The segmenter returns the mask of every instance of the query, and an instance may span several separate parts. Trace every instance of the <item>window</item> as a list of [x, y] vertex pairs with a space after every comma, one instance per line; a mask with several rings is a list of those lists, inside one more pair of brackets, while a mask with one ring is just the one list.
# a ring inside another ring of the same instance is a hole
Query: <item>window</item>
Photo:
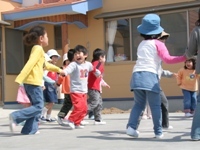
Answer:
[[[109, 21], [106, 22], [106, 40], [107, 58], [107, 62], [127, 61], [128, 60], [135, 61], [137, 58], [137, 48], [139, 44], [143, 39], [140, 35], [137, 30], [137, 26], [141, 24], [142, 18], [144, 15], [142, 17], [132, 18], [121, 19]], [[178, 56], [184, 54], [186, 46], [187, 46], [187, 37], [188, 29], [187, 25], [188, 23], [190, 31], [194, 26], [194, 22], [197, 20], [197, 12], [198, 11], [194, 10], [193, 11], [189, 11], [189, 24], [187, 18], [187, 11], [181, 12], [171, 13], [161, 14], [159, 15], [161, 19], [161, 25], [164, 29], [164, 30], [170, 34], [170, 36], [166, 42], [166, 45], [169, 51], [170, 55]], [[192, 26], [190, 25], [192, 22]], [[195, 21], [194, 20], [195, 17]]]
[[106, 22], [106, 49], [108, 50], [107, 53], [107, 62], [114, 62], [121, 61], [130, 60], [130, 34], [129, 23], [129, 19], [122, 19], [118, 20], [110, 21]]
[[54, 26], [54, 33], [55, 45], [55, 49], [62, 49], [62, 35], [61, 26]]

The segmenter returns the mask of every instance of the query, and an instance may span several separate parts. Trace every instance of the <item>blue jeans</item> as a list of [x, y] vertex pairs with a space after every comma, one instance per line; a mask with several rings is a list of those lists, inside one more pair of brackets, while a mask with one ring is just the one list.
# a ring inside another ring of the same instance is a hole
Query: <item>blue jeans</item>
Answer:
[[193, 118], [191, 130], [191, 138], [194, 139], [199, 139], [200, 141], [200, 93], [198, 93], [197, 102], [196, 109], [195, 107], [195, 112]]
[[152, 92], [153, 91], [144, 90], [134, 89], [134, 99], [135, 103], [131, 111], [129, 119], [127, 126], [127, 127], [129, 126], [134, 129], [136, 130], [138, 126], [138, 121], [140, 116], [142, 112], [145, 108], [146, 104], [146, 100], [148, 100], [149, 104], [152, 114], [153, 121], [154, 127], [154, 131], [155, 135], [161, 135], [162, 133], [162, 123], [161, 106], [161, 100], [160, 93]]
[[182, 90], [184, 98], [183, 101], [184, 107], [184, 111], [185, 113], [189, 113], [192, 112], [193, 113], [197, 104], [197, 96], [195, 91], [190, 91], [183, 89]]
[[24, 87], [32, 105], [33, 106], [27, 107], [29, 108], [24, 108], [18, 111], [11, 113], [11, 115], [13, 119], [17, 124], [26, 120], [25, 124], [21, 131], [22, 134], [35, 134], [38, 130], [38, 125], [39, 119], [43, 106], [44, 106], [43, 95], [42, 87], [41, 86], [37, 86], [28, 84], [24, 84]]

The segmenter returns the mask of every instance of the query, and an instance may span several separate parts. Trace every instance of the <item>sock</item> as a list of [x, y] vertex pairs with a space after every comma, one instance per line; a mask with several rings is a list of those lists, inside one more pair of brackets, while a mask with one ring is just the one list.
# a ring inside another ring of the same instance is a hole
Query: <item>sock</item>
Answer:
[[44, 117], [48, 110], [45, 106], [42, 110], [41, 117]]
[[51, 116], [52, 115], [48, 114], [45, 116], [47, 117], [45, 118], [49, 120]]

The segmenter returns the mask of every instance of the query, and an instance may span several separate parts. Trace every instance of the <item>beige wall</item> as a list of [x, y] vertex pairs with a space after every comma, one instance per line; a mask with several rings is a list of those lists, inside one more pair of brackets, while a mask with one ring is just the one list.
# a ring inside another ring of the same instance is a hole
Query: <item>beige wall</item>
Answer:
[[154, 6], [156, 7], [160, 5], [170, 4], [184, 2], [195, 1], [193, 0], [172, 0], [174, 1], [166, 0], [142, 0], [144, 1], [138, 0], [103, 0], [103, 5], [102, 12], [107, 12], [118, 11], [131, 9], [140, 8], [150, 7]]
[[[105, 49], [105, 34], [104, 23], [103, 19], [96, 20], [92, 18], [98, 14], [102, 13], [100, 8], [99, 10], [92, 11], [88, 13], [88, 28], [84, 29], [80, 29], [75, 25], [68, 25], [69, 33], [68, 35], [70, 43], [68, 47], [73, 48], [78, 44], [84, 45], [89, 51], [89, 55], [88, 60], [91, 61], [92, 57], [92, 53], [95, 48], [100, 48]], [[108, 89], [103, 88], [103, 98], [118, 98], [133, 97], [133, 95], [130, 91], [129, 86], [133, 66], [135, 62], [118, 62], [106, 64], [105, 69], [104, 79], [112, 88]], [[113, 11], [125, 9], [133, 9], [134, 7], [145, 6], [153, 3], [148, 1], [143, 5], [138, 1], [130, 4], [130, 0], [104, 0], [104, 4], [103, 11]], [[161, 81], [161, 85], [167, 96], [178, 96], [182, 95], [181, 91], [176, 85], [176, 79], [164, 79], [164, 77]], [[6, 98], [5, 96], [6, 101], [15, 101], [17, 90], [18, 85], [13, 82], [16, 76], [12, 76], [8, 75], [10, 76], [6, 76], [5, 84]], [[53, 25], [45, 25], [48, 33], [49, 41], [49, 46], [45, 48], [45, 52], [46, 51], [51, 48], [54, 48], [54, 40]], [[163, 65], [163, 69], [168, 69], [172, 71], [176, 72], [184, 65], [181, 63], [177, 65]], [[62, 58], [57, 65], [61, 66], [62, 62]], [[162, 4], [163, 3], [167, 3], [167, 0], [162, 0]], [[62, 49], [57, 51], [62, 55]], [[155, 3], [161, 2], [158, 0], [154, 0]], [[179, 1], [177, 0], [177, 2], [181, 2]]]
[[[12, 10], [16, 7], [21, 5], [20, 4], [13, 2], [10, 1], [12, 0], [0, 0], [0, 13], [6, 11]], [[2, 15], [0, 15], [0, 21], [2, 19]]]

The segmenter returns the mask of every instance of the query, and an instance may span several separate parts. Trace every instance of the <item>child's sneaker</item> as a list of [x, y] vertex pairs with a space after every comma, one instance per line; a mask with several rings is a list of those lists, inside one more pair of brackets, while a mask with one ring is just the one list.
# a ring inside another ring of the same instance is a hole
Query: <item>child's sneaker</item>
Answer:
[[78, 129], [84, 129], [84, 126], [82, 125], [76, 125], [75, 128]]
[[74, 123], [68, 120], [65, 121], [69, 123], [68, 124], [71, 129], [75, 129], [75, 127]]
[[83, 122], [82, 120], [80, 124], [83, 126], [90, 124], [89, 123], [89, 122], [83, 120]]
[[9, 123], [10, 131], [13, 132], [14, 132], [14, 130], [16, 126], [16, 124], [11, 114], [9, 116]]
[[106, 122], [101, 120], [99, 121], [100, 120], [95, 120], [94, 123], [96, 125], [105, 125], [106, 123]]
[[168, 130], [174, 129], [172, 128], [174, 127], [169, 125], [168, 127], [163, 127], [163, 129]]
[[193, 117], [193, 114], [189, 113], [185, 113], [185, 117]]
[[48, 122], [55, 122], [57, 120], [50, 118], [45, 120]]
[[55, 118], [57, 122], [59, 125], [63, 125], [63, 120], [62, 122], [63, 119], [61, 117], [57, 116]]
[[143, 120], [147, 120], [148, 119], [147, 115], [143, 115], [142, 118]]
[[126, 134], [133, 137], [138, 138], [139, 136], [139, 131], [138, 131], [134, 129], [129, 126], [126, 130]]
[[39, 121], [42, 125], [42, 123], [46, 123], [47, 122], [45, 117], [43, 115], [40, 119], [39, 117]]
[[160, 139], [161, 139], [165, 136], [162, 134], [160, 135], [155, 135], [155, 138]]

